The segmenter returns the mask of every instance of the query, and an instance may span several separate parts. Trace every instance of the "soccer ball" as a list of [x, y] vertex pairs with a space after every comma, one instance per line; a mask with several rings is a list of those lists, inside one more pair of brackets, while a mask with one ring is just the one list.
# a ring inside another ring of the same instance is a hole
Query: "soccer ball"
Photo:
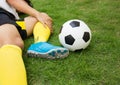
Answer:
[[83, 50], [84, 49], [88, 46], [91, 40], [91, 31], [89, 27], [88, 27], [86, 23], [81, 20], [75, 19], [71, 20], [70, 20], [64, 23], [61, 28], [59, 35], [59, 40], [62, 45], [66, 48], [67, 48], [71, 51]]

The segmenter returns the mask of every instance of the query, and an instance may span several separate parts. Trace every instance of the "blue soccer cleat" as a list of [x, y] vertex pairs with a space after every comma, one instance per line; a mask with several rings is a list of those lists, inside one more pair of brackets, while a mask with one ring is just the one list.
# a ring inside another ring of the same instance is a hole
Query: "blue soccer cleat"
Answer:
[[29, 48], [27, 52], [28, 56], [33, 57], [39, 57], [51, 59], [62, 58], [64, 58], [68, 56], [69, 52], [69, 50], [65, 48], [51, 45], [51, 44], [44, 42], [40, 42], [38, 43], [32, 44]]

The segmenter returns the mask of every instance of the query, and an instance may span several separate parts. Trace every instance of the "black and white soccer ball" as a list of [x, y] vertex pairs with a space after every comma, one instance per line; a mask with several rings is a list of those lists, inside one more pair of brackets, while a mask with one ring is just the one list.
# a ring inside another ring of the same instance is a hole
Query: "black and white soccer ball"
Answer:
[[71, 51], [75, 51], [85, 49], [89, 44], [91, 40], [91, 31], [87, 24], [81, 20], [75, 19], [71, 20], [70, 20], [66, 22], [63, 24], [59, 34], [59, 40], [62, 45], [66, 48], [67, 48]]

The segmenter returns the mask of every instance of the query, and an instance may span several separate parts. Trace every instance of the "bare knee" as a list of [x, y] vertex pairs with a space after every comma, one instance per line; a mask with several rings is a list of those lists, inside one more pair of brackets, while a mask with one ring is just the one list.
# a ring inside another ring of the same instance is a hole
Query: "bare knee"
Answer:
[[2, 45], [7, 45], [7, 44], [11, 45], [15, 45], [23, 49], [24, 47], [24, 43], [18, 31], [14, 25], [9, 24], [5, 24], [5, 25], [0, 26], [0, 47], [4, 46]]
[[26, 28], [27, 36], [30, 36], [33, 32], [34, 25], [36, 24], [37, 20], [36, 18], [30, 16], [25, 18], [25, 22]]
[[21, 48], [22, 50], [24, 47], [24, 43], [22, 39], [20, 38], [16, 38], [13, 40], [9, 40], [11, 39], [3, 41], [1, 44], [1, 46], [6, 45], [15, 45]]
[[22, 49], [24, 48], [24, 43], [22, 39], [20, 38], [16, 38], [14, 42], [13, 43], [18, 46]]

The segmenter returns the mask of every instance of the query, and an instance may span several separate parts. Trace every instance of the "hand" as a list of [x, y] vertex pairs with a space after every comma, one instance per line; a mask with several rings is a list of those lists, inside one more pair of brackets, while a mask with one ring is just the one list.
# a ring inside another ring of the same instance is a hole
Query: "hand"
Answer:
[[52, 18], [47, 15], [48, 14], [41, 12], [43, 13], [38, 12], [36, 16], [37, 20], [40, 21], [46, 28], [46, 24], [47, 25], [51, 32], [52, 33], [53, 32], [52, 25]]

